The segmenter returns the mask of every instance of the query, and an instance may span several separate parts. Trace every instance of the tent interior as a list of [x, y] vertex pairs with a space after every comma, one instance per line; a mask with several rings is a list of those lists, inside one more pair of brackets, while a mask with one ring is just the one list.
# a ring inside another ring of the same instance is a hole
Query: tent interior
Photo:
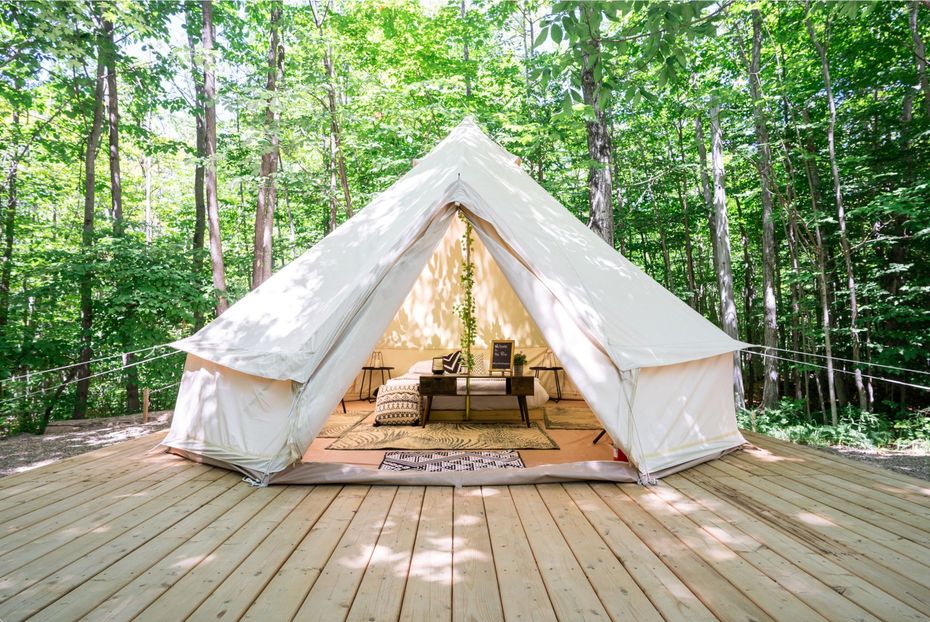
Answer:
[[[415, 377], [418, 372], [424, 372], [433, 359], [460, 349], [461, 322], [456, 311], [463, 292], [460, 280], [464, 258], [462, 243], [465, 225], [461, 218], [453, 218], [447, 230], [375, 348], [378, 365], [391, 368], [390, 377]], [[541, 332], [477, 234], [472, 234], [471, 259], [475, 267], [474, 294], [477, 323], [476, 343], [472, 349], [478, 369], [488, 369], [490, 344], [494, 340], [513, 340], [515, 351], [526, 355], [525, 374], [533, 374], [530, 368], [536, 366], [558, 366], [558, 362]], [[580, 392], [565, 371], [560, 370], [557, 388], [555, 372], [546, 371], [539, 373], [535, 400], [529, 399], [529, 417], [557, 444], [558, 449], [527, 449], [517, 451], [526, 467], [594, 460], [613, 460], [613, 454], [609, 436], [593, 444], [601, 428]], [[330, 449], [337, 439], [317, 437], [304, 454], [302, 462], [329, 462], [377, 468], [382, 462], [386, 450]], [[519, 414], [516, 398], [508, 396], [473, 396], [468, 421], [475, 423], [517, 423]], [[382, 375], [375, 370], [373, 378], [360, 372], [344, 397], [348, 414], [370, 413], [360, 423], [369, 425], [374, 417], [374, 405], [367, 397], [382, 384]], [[464, 422], [466, 417], [462, 398], [436, 398], [429, 422]], [[587, 421], [581, 429], [546, 427], [546, 412], [569, 410], [578, 414]]]

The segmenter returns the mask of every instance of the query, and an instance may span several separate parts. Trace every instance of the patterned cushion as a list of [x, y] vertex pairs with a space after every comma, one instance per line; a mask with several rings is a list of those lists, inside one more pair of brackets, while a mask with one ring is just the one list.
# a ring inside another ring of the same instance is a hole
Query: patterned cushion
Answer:
[[419, 379], [392, 379], [381, 387], [376, 400], [374, 425], [417, 425], [420, 421], [420, 414], [421, 402], [419, 388]]
[[456, 374], [460, 372], [462, 360], [461, 359], [461, 351], [456, 351], [442, 357], [443, 361], [444, 372], [448, 374]]

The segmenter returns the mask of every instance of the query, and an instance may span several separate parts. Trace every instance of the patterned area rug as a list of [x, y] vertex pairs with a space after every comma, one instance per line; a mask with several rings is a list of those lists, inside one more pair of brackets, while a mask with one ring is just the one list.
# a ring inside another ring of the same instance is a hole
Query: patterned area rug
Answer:
[[486, 469], [515, 469], [524, 468], [524, 464], [517, 451], [490, 451], [468, 452], [446, 451], [422, 452], [392, 451], [386, 452], [379, 469], [389, 471], [455, 472], [466, 471], [474, 471]]
[[404, 449], [409, 450], [477, 450], [510, 449], [559, 449], [558, 445], [533, 421], [528, 429], [524, 424], [494, 423], [490, 424], [446, 423], [430, 423], [424, 428], [417, 426], [383, 426], [375, 427], [367, 423], [356, 425], [326, 449], [354, 450]]
[[338, 438], [353, 428], [366, 417], [371, 414], [371, 411], [356, 411], [345, 414], [340, 412], [334, 413], [328, 418], [318, 437], [323, 438]]
[[546, 407], [544, 410], [544, 416], [545, 424], [547, 429], [567, 429], [600, 430], [603, 426], [589, 409], [584, 408], [568, 409], [557, 407]]

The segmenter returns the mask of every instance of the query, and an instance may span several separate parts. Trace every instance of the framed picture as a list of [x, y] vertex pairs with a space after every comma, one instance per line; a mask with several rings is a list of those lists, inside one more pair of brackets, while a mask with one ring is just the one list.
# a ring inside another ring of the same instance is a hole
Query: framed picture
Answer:
[[490, 372], [499, 371], [512, 371], [513, 367], [514, 353], [514, 340], [493, 340], [491, 345]]

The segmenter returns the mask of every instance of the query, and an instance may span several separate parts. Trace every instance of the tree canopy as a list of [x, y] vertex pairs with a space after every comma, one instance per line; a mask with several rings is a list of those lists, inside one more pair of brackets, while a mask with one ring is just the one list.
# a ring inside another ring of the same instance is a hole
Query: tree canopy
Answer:
[[[925, 426], [930, 325], [930, 92], [924, 40], [930, 28], [930, 8], [924, 2], [724, 1], [339, 0], [216, 2], [11, 0], [0, 2], [0, 34], [8, 43], [0, 56], [0, 160], [3, 170], [0, 247], [0, 433], [41, 429], [49, 418], [121, 414], [134, 408], [131, 387], [150, 387], [156, 406], [171, 407], [183, 357], [146, 349], [188, 335], [221, 309], [220, 295], [233, 302], [363, 207], [468, 114], [522, 161], [523, 168], [585, 223], [699, 312], [745, 341], [767, 347], [741, 356], [746, 405], [787, 408], [810, 422], [860, 421], [863, 410], [890, 425]], [[217, 252], [223, 260], [222, 280], [217, 280]]]

